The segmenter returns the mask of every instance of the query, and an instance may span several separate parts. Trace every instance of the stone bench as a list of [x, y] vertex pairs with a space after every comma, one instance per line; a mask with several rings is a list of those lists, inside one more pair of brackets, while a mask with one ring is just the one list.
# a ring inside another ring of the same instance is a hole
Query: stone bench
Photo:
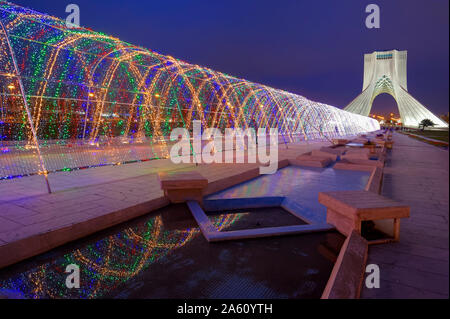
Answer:
[[357, 138], [352, 140], [351, 142], [353, 143], [364, 144], [368, 142], [368, 139], [367, 138], [363, 138], [359, 137]]
[[361, 148], [359, 149], [351, 149], [347, 151], [346, 152], [346, 153], [341, 156], [341, 159], [369, 159], [371, 154], [369, 149], [367, 148]]
[[384, 147], [386, 142], [384, 139], [379, 139], [377, 138], [372, 141], [378, 146], [383, 147]]
[[332, 163], [332, 159], [328, 156], [313, 156], [311, 151], [309, 153], [301, 155], [294, 159], [289, 159], [290, 166], [291, 165], [298, 166], [317, 167], [322, 168], [327, 166]]
[[311, 152], [311, 156], [315, 157], [328, 158], [332, 161], [337, 161], [338, 156], [334, 154], [329, 153], [321, 151], [322, 150], [314, 150]]
[[345, 145], [350, 142], [349, 141], [348, 139], [332, 139], [332, 143], [335, 145]]
[[203, 195], [203, 191], [208, 184], [208, 180], [197, 172], [190, 171], [192, 172], [162, 172], [158, 174], [162, 190], [164, 191], [164, 195], [173, 203], [181, 203], [190, 200], [194, 200], [202, 203]]
[[364, 222], [370, 221], [376, 231], [385, 235], [379, 238], [368, 240], [369, 244], [374, 244], [390, 242], [399, 240], [400, 226], [400, 219], [409, 217], [410, 213], [410, 207], [404, 204], [382, 196], [370, 191], [360, 190], [362, 191], [347, 191], [325, 192], [319, 193], [319, 202], [327, 208], [327, 222], [335, 226], [337, 230], [348, 237], [354, 229], [365, 238], [365, 230], [362, 226]]
[[369, 154], [373, 155], [374, 154], [376, 153], [378, 147], [379, 147], [381, 146], [377, 146], [374, 142], [373, 144], [365, 145], [363, 147], [364, 149], [368, 149], [369, 150]]
[[331, 146], [329, 147], [322, 147], [321, 146], [320, 151], [324, 152], [329, 153], [340, 156], [341, 155], [346, 152], [346, 148], [341, 146]]
[[384, 163], [386, 159], [386, 149], [384, 146], [376, 149], [374, 153], [369, 153], [368, 155], [369, 159], [373, 160], [376, 159], [383, 162]]
[[349, 160], [345, 159], [336, 163], [333, 167], [333, 169], [352, 170], [359, 171], [363, 171], [372, 172], [374, 166], [372, 166], [361, 164], [353, 163]]
[[329, 158], [333, 161], [337, 161], [338, 157], [342, 155], [345, 151], [345, 149], [335, 148], [327, 147], [323, 147], [318, 150], [313, 150], [311, 153], [312, 156]]

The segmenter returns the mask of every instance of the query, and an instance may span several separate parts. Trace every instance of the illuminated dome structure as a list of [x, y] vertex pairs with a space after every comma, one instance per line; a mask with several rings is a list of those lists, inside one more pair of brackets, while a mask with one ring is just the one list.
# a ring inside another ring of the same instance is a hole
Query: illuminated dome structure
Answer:
[[379, 129], [379, 124], [374, 119], [344, 111], [328, 105], [308, 100], [304, 97], [251, 82], [195, 65], [136, 46], [107, 35], [83, 28], [68, 28], [63, 20], [0, 0], [0, 146], [3, 155], [0, 161], [0, 179], [18, 176], [168, 157], [169, 132], [176, 127], [192, 128], [193, 120], [200, 120], [204, 128], [215, 127], [222, 129], [229, 127], [254, 128], [258, 127], [277, 128], [285, 141], [320, 139], [351, 135]]

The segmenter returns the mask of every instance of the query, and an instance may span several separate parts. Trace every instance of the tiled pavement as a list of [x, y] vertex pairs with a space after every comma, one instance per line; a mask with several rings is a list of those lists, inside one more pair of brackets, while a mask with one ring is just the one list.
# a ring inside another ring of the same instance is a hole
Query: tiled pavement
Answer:
[[394, 147], [384, 170], [383, 195], [405, 202], [411, 206], [411, 215], [409, 219], [401, 219], [400, 242], [370, 247], [368, 262], [376, 264], [380, 267], [380, 288], [367, 289], [364, 285], [361, 298], [449, 298], [449, 152], [436, 147], [400, 134], [394, 134]]
[[[5, 260], [19, 251], [32, 255], [46, 250], [142, 214], [167, 204], [160, 189], [156, 174], [160, 170], [193, 169], [200, 171], [214, 186], [210, 191], [223, 189], [237, 182], [232, 179], [241, 173], [253, 171], [247, 178], [257, 170], [258, 164], [219, 164], [194, 166], [190, 164], [181, 166], [162, 160], [111, 167], [102, 167], [79, 171], [58, 173], [49, 175], [54, 194], [47, 194], [42, 175], [0, 182], [0, 261]], [[448, 272], [449, 264], [449, 228], [448, 224], [449, 158], [448, 152], [400, 134], [394, 134], [395, 145], [385, 169], [383, 195], [411, 204], [411, 218], [402, 220], [400, 242], [370, 247], [368, 263], [379, 264], [381, 272], [381, 289], [363, 289], [361, 298], [448, 298], [449, 284]], [[280, 160], [305, 153], [324, 144], [290, 145], [288, 151], [280, 144]], [[52, 232], [58, 234], [58, 230], [65, 233], [55, 241], [49, 240], [42, 235]]]
[[[54, 193], [47, 194], [43, 176], [34, 176], [0, 182], [0, 267], [48, 250], [57, 246], [144, 214], [168, 204], [168, 200], [163, 195], [157, 177], [158, 171], [189, 169], [197, 170], [209, 180], [208, 193], [218, 191], [257, 176], [259, 171], [259, 164], [218, 164], [206, 165], [184, 164], [176, 165], [167, 160], [156, 160], [147, 162], [115, 166], [100, 167], [70, 172], [62, 172], [48, 175]], [[293, 157], [328, 144], [324, 141], [306, 144], [289, 144], [287, 150], [285, 145], [279, 145], [279, 160]]]

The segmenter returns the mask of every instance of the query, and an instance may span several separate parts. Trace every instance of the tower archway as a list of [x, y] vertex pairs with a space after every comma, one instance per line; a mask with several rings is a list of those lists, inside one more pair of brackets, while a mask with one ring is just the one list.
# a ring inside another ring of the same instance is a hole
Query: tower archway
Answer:
[[382, 126], [391, 126], [391, 125], [395, 126], [401, 122], [401, 118], [400, 120], [398, 105], [395, 99], [391, 94], [387, 93], [379, 93], [374, 99], [372, 105], [371, 112], [370, 116], [378, 120]]
[[370, 54], [364, 54], [364, 75], [362, 91], [344, 110], [361, 115], [369, 116], [374, 99], [380, 94], [385, 93], [389, 94], [396, 100], [398, 107], [401, 120], [404, 126], [411, 127], [418, 127], [420, 122], [425, 119], [431, 119], [437, 128], [448, 128], [448, 124], [443, 121], [431, 112], [408, 92], [407, 85], [407, 51], [402, 51], [393, 50], [389, 51], [376, 51]]

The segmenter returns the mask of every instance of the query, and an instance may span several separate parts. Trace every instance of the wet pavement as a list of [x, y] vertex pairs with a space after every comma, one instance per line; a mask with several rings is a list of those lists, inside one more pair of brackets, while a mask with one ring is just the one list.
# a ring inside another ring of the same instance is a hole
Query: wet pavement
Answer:
[[[4, 269], [0, 270], [0, 297], [12, 298], [320, 298], [345, 237], [335, 232], [326, 232], [277, 237], [240, 240], [209, 244], [202, 235], [188, 208], [182, 204], [166, 207], [132, 221], [117, 226]], [[212, 196], [214, 198], [245, 197], [271, 195], [287, 196], [324, 216], [324, 210], [317, 202], [317, 192], [335, 189], [362, 189], [367, 181], [369, 174], [362, 172], [340, 171], [329, 169], [304, 169], [288, 167], [274, 174], [261, 177]], [[301, 220], [278, 208], [272, 208], [256, 211], [251, 210], [213, 213], [210, 218], [215, 226], [221, 231], [260, 227], [302, 224]], [[72, 264], [79, 265], [81, 274], [80, 289], [70, 289], [66, 287], [66, 266]]]
[[[12, 298], [224, 298], [320, 298], [345, 237], [334, 232], [234, 241], [219, 243], [209, 243], [205, 240], [186, 206], [181, 204], [168, 206], [151, 214], [57, 249], [0, 271], [0, 296]], [[214, 225], [223, 232], [234, 227], [246, 227], [255, 222], [255, 212], [211, 215]], [[68, 289], [65, 285], [66, 276], [65, 269], [70, 263], [80, 266], [81, 276], [80, 289]], [[263, 224], [268, 221], [261, 213], [258, 218]], [[288, 222], [285, 215], [281, 220]]]

